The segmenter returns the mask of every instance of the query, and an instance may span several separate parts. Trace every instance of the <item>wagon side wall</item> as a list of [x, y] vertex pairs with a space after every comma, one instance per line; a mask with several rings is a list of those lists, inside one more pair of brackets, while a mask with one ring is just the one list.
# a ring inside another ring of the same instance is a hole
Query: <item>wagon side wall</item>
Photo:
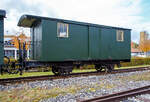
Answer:
[[[121, 60], [119, 61], [123, 60], [127, 60], [131, 58], [131, 47], [130, 49], [131, 37], [130, 30], [123, 29], [111, 28], [107, 29], [109, 28], [101, 28], [100, 31], [100, 36], [101, 34], [100, 41], [100, 58], [103, 60]], [[122, 30], [124, 33], [124, 41], [117, 41], [117, 33], [116, 35], [117, 30]]]
[[[32, 36], [33, 45], [32, 50], [33, 54], [32, 55], [35, 60], [50, 62], [61, 61], [61, 62], [66, 61], [77, 61], [102, 60], [117, 60], [119, 61], [130, 60], [131, 56], [131, 50], [130, 46], [131, 38], [130, 30], [126, 29], [115, 28], [109, 27], [104, 27], [87, 25], [65, 22], [64, 21], [50, 20], [42, 19], [40, 24], [39, 24], [30, 30], [34, 32]], [[58, 23], [67, 23], [69, 27], [69, 36], [67, 37], [58, 37], [57, 26]], [[125, 33], [123, 35], [124, 40], [122, 41], [117, 41], [117, 30], [121, 30]]]
[[4, 39], [3, 40], [4, 35], [3, 31], [4, 33], [4, 22], [3, 17], [0, 17], [0, 64], [3, 64], [4, 50], [3, 45], [3, 41]]
[[42, 37], [42, 26], [41, 22], [37, 22], [36, 26], [32, 27], [31, 30], [31, 48], [30, 55], [31, 59], [35, 60], [39, 60], [42, 59], [42, 40], [43, 42]]
[[72, 61], [83, 60], [87, 60], [88, 58], [88, 26], [80, 25], [69, 23], [69, 31], [68, 29], [69, 34], [68, 37], [58, 37], [57, 32], [57, 23], [61, 21], [47, 20], [42, 20], [42, 29], [43, 35], [42, 41], [43, 39], [42, 46], [42, 61]]

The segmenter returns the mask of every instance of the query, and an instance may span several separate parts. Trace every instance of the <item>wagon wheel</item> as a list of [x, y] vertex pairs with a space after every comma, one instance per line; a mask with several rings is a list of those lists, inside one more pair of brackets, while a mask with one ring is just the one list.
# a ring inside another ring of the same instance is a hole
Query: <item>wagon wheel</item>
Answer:
[[10, 61], [9, 57], [5, 56], [4, 55], [4, 59], [2, 60], [4, 60], [4, 64], [2, 65], [0, 65], [0, 74], [3, 74], [3, 72], [7, 72], [8, 74], [8, 69]]
[[114, 69], [114, 64], [109, 64], [109, 66], [108, 64], [105, 72], [112, 72]]
[[56, 75], [64, 75], [62, 76], [68, 75], [72, 72], [73, 68], [71, 65], [71, 67], [63, 66], [56, 66], [54, 67], [53, 65], [52, 70], [52, 72]]
[[0, 65], [0, 74], [3, 75], [3, 65]]
[[73, 66], [65, 66], [63, 67], [64, 73], [64, 75], [69, 75], [71, 72], [72, 74]]
[[97, 72], [101, 72], [103, 68], [101, 65], [95, 65], [95, 70], [96, 68]]
[[6, 56], [4, 56], [4, 64], [9, 64], [10, 62], [10, 58]]
[[9, 64], [8, 69], [7, 69], [9, 74], [15, 74], [19, 73], [19, 71], [20, 65], [18, 65], [14, 62], [11, 62], [13, 63]]
[[52, 66], [52, 71], [55, 75], [59, 75], [60, 73], [60, 69], [59, 69], [56, 67]]
[[70, 72], [67, 68], [63, 66], [59, 66], [58, 69], [57, 67], [59, 75], [64, 76], [71, 74], [70, 73]]
[[65, 75], [66, 73], [63, 68], [59, 67], [61, 66], [56, 66], [54, 67], [53, 65], [52, 70], [52, 72], [56, 75]]

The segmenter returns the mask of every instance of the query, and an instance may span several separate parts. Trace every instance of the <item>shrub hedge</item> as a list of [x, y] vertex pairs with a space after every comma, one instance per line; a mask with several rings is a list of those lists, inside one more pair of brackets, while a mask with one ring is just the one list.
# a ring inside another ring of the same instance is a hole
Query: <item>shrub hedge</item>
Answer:
[[141, 65], [150, 65], [150, 57], [142, 58], [144, 57], [132, 57], [130, 62], [125, 62], [121, 63], [121, 66], [124, 67], [132, 66]]
[[[150, 65], [150, 57], [142, 58], [144, 57], [132, 57], [130, 62], [123, 62], [121, 63], [121, 67], [127, 67], [131, 66], [144, 65]], [[85, 65], [80, 69], [93, 69], [94, 67], [94, 65]]]
[[[150, 65], [150, 57], [142, 58], [144, 57], [132, 57], [130, 62], [122, 62], [121, 65], [123, 67], [133, 66], [142, 65]], [[93, 69], [94, 67], [94, 65], [85, 65], [81, 67], [79, 68], [81, 69]], [[52, 69], [50, 68], [45, 68], [43, 69], [47, 69], [43, 71], [49, 70], [48, 71]], [[13, 60], [13, 62], [17, 60], [14, 59], [10, 59], [11, 63]], [[40, 71], [42, 70], [42, 71], [44, 70], [40, 68], [39, 72]], [[80, 69], [78, 68], [74, 67], [76, 68], [74, 69]], [[5, 63], [5, 60], [4, 61]]]

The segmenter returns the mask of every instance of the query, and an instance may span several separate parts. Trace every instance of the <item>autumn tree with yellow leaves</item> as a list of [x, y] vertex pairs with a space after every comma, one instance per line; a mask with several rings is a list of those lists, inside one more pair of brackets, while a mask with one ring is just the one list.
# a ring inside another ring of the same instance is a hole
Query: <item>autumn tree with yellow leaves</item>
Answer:
[[[139, 47], [142, 52], [146, 53], [146, 56], [148, 51], [149, 53], [150, 49], [150, 39], [148, 37], [148, 33], [142, 32], [141, 31], [140, 40]], [[143, 33], [143, 34], [142, 35], [142, 33]], [[144, 35], [144, 33], [145, 33], [145, 34]]]
[[20, 41], [21, 49], [23, 49], [23, 43], [26, 43], [25, 49], [28, 50], [30, 46], [30, 41], [26, 41], [29, 39], [24, 35], [26, 34], [21, 34], [18, 36], [14, 36], [12, 40], [12, 44], [14, 44], [14, 45], [18, 50], [19, 48], [19, 43]]
[[143, 41], [139, 44], [141, 45], [139, 46], [142, 52], [146, 52], [150, 51], [150, 40], [145, 40], [147, 41]]

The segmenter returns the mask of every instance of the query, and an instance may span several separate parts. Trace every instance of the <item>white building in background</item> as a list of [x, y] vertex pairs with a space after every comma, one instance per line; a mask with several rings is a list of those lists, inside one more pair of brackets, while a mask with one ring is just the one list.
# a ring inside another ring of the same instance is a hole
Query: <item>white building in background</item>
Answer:
[[[10, 58], [18, 59], [19, 55], [19, 49], [14, 46], [14, 44], [12, 44], [12, 41], [15, 36], [16, 35], [5, 35], [4, 38], [4, 55]], [[27, 57], [29, 60], [29, 48], [26, 53], [27, 53]], [[27, 37], [27, 40], [30, 41], [30, 37]], [[24, 34], [24, 36], [25, 36], [25, 35]]]

